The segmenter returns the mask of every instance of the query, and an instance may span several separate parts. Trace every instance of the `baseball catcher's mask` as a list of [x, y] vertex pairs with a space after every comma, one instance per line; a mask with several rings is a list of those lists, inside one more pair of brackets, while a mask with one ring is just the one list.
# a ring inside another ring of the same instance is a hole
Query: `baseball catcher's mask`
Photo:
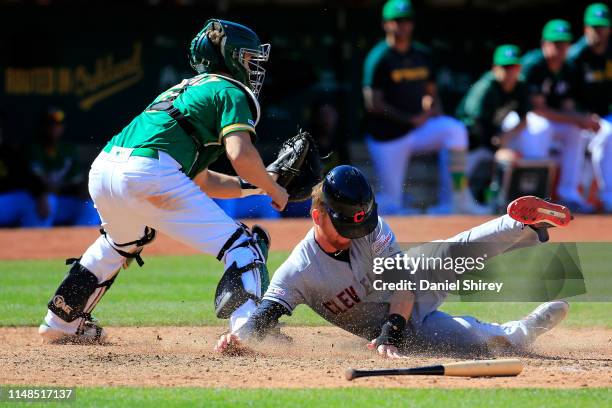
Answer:
[[189, 59], [191, 65], [199, 74], [227, 72], [234, 78], [250, 88], [257, 97], [264, 81], [265, 71], [262, 64], [269, 60], [270, 44], [262, 44], [254, 31], [243, 25], [225, 20], [211, 19], [206, 22], [204, 27], [191, 42]]
[[332, 223], [340, 235], [346, 238], [354, 239], [363, 237], [373, 232], [378, 223], [377, 205], [372, 190], [363, 173], [354, 166], [342, 165], [334, 168], [326, 175], [323, 184], [323, 201]]
[[261, 44], [258, 49], [248, 49], [244, 48], [240, 49], [238, 61], [245, 67], [248, 76], [248, 80], [251, 89], [257, 97], [264, 82], [266, 69], [261, 64], [268, 61], [271, 47], [270, 44]]

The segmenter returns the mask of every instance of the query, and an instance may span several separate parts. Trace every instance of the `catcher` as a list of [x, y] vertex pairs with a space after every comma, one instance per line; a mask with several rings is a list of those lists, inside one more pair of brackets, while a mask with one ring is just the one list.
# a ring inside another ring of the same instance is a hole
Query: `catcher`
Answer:
[[[274, 208], [281, 211], [289, 200], [303, 200], [321, 177], [316, 149], [308, 134], [301, 133], [284, 144], [278, 159], [266, 169], [253, 143], [256, 137], [255, 128], [261, 114], [257, 96], [264, 81], [265, 69], [261, 66], [269, 58], [270, 44], [262, 44], [253, 30], [233, 22], [214, 19], [208, 21], [190, 45], [190, 63], [199, 75], [185, 80], [160, 95], [126, 127], [109, 141], [92, 165], [89, 175], [89, 191], [102, 221], [101, 236], [77, 259], [68, 260], [72, 266], [48, 304], [48, 311], [39, 330], [44, 342], [71, 341], [101, 341], [107, 334], [91, 317], [91, 312], [121, 271], [134, 259], [142, 266], [141, 252], [154, 238], [157, 229], [177, 240], [214, 256], [226, 265], [215, 295], [215, 311], [218, 318], [229, 318], [231, 330], [237, 330], [255, 309], [269, 282], [266, 260], [269, 237], [261, 227], [255, 226], [251, 229], [233, 220], [220, 209], [211, 198], [233, 198], [256, 194], [269, 194]], [[225, 152], [239, 177], [235, 177], [210, 171], [206, 168]], [[302, 178], [293, 180], [298, 172]]]
[[[471, 316], [453, 316], [438, 310], [449, 292], [444, 289], [423, 289], [418, 284], [414, 290], [387, 290], [375, 282], [381, 277], [375, 274], [373, 266], [377, 258], [386, 261], [402, 253], [392, 231], [377, 213], [377, 206], [369, 184], [359, 170], [350, 166], [338, 166], [330, 171], [322, 182], [314, 188], [311, 214], [314, 226], [275, 273], [262, 301], [247, 322], [235, 332], [221, 336], [215, 348], [217, 352], [230, 354], [270, 334], [282, 315], [291, 315], [296, 306], [305, 304], [330, 323], [369, 341], [368, 347], [384, 357], [398, 358], [402, 349], [414, 344], [437, 350], [486, 353], [494, 346], [521, 348], [533, 342], [537, 336], [553, 328], [566, 316], [568, 305], [564, 300], [543, 303], [524, 319], [498, 324], [482, 322]], [[482, 256], [482, 243], [496, 243], [487, 247], [489, 257], [519, 248], [531, 246], [548, 240], [547, 228], [554, 226], [567, 226], [572, 216], [565, 207], [527, 195], [514, 201], [508, 206], [508, 214], [485, 223], [445, 241], [408, 250], [414, 258], [423, 252], [434, 254], [443, 259], [459, 253], [473, 257]], [[425, 267], [416, 269], [410, 280], [442, 283], [458, 279], [454, 270], [445, 271]]]

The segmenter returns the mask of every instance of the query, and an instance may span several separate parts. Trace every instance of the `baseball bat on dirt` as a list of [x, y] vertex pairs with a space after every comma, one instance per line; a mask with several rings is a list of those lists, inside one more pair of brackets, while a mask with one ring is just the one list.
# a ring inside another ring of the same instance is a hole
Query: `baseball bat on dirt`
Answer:
[[346, 379], [350, 381], [356, 378], [362, 377], [379, 376], [404, 375], [441, 375], [448, 376], [479, 377], [516, 376], [522, 371], [523, 365], [519, 359], [497, 359], [495, 360], [476, 360], [421, 367], [409, 368], [405, 368], [365, 370], [358, 370], [351, 368], [347, 369], [345, 373]]

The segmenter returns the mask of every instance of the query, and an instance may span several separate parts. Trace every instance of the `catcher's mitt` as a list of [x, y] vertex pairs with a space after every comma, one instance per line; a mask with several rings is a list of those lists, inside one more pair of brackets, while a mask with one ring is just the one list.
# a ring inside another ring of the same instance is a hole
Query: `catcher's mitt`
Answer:
[[311, 135], [307, 132], [300, 130], [297, 135], [285, 141], [281, 147], [276, 160], [267, 167], [267, 171], [278, 174], [277, 183], [285, 188], [289, 194], [289, 202], [303, 201], [310, 197], [313, 187], [322, 180], [322, 167], [321, 160], [318, 149], [314, 140]]

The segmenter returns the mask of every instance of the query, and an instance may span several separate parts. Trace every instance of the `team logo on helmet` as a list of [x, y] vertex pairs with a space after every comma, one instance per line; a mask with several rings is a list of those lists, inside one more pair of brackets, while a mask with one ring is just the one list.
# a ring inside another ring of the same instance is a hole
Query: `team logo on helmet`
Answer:
[[373, 232], [378, 224], [377, 208], [374, 195], [368, 182], [359, 169], [346, 165], [341, 165], [332, 169], [325, 177], [322, 190], [324, 203], [333, 225], [338, 233], [343, 237], [351, 239], [361, 238]]
[[354, 214], [353, 219], [355, 223], [362, 223], [365, 218], [365, 213], [363, 210]]

